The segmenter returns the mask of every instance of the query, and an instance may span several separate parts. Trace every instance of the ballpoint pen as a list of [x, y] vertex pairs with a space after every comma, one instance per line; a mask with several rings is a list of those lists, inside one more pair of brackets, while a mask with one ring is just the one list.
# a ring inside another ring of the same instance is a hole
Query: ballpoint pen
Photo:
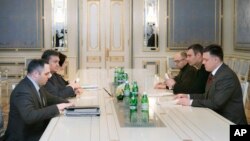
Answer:
[[108, 89], [103, 88], [108, 95], [112, 97], [114, 96], [107, 90]]

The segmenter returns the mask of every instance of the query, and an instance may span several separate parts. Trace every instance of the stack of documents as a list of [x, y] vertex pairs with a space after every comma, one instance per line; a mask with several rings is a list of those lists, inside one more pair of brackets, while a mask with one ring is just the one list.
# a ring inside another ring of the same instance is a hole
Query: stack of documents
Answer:
[[99, 106], [85, 107], [87, 106], [74, 106], [76, 107], [72, 107], [66, 108], [66, 110], [65, 115], [68, 116], [100, 116], [100, 110]]

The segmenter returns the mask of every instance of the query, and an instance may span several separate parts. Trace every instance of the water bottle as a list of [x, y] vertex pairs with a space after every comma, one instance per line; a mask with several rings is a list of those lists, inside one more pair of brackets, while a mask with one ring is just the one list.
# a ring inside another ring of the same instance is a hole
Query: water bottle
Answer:
[[124, 75], [124, 82], [128, 81], [128, 73], [127, 73], [122, 74]]
[[125, 82], [124, 91], [124, 103], [125, 107], [127, 105], [129, 105], [130, 100], [129, 102], [130, 90], [130, 86], [128, 81]]
[[115, 68], [114, 75], [114, 84], [117, 85], [117, 84], [118, 80], [117, 82], [118, 76], [118, 70], [119, 69]]
[[130, 99], [130, 122], [137, 122], [137, 100], [135, 96], [133, 94], [132, 97]]
[[132, 87], [132, 94], [136, 96], [137, 98], [139, 90], [139, 89], [136, 81], [134, 81]]
[[148, 123], [149, 119], [149, 103], [148, 99], [147, 94], [148, 93], [144, 92], [141, 99], [141, 116], [142, 122], [147, 123]]
[[123, 68], [119, 68], [118, 70], [118, 74], [117, 78], [118, 76], [117, 81], [118, 86], [119, 85], [123, 83], [123, 75], [124, 71]]

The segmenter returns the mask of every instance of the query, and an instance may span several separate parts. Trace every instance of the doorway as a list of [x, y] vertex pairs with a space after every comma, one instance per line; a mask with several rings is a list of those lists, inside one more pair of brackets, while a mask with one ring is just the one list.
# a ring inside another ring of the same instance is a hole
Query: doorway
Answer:
[[80, 0], [80, 12], [79, 17], [80, 23], [80, 54], [80, 68], [83, 69], [97, 68], [98, 69], [110, 69], [116, 67], [120, 67], [131, 68], [131, 5], [131, 0]]

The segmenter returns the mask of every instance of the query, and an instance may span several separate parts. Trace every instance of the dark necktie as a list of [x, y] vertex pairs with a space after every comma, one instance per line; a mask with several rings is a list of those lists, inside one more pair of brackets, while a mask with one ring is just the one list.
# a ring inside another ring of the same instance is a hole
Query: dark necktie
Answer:
[[207, 85], [209, 86], [208, 89], [210, 87], [213, 80], [213, 76], [212, 73], [210, 73], [208, 78], [207, 81]]
[[205, 89], [206, 94], [206, 98], [208, 98], [208, 94], [212, 83], [214, 78], [215, 77], [211, 74], [213, 73], [210, 73], [207, 80], [206, 87], [206, 91]]
[[45, 100], [43, 94], [39, 88], [39, 93], [41, 105], [44, 106], [42, 107], [46, 106]]

